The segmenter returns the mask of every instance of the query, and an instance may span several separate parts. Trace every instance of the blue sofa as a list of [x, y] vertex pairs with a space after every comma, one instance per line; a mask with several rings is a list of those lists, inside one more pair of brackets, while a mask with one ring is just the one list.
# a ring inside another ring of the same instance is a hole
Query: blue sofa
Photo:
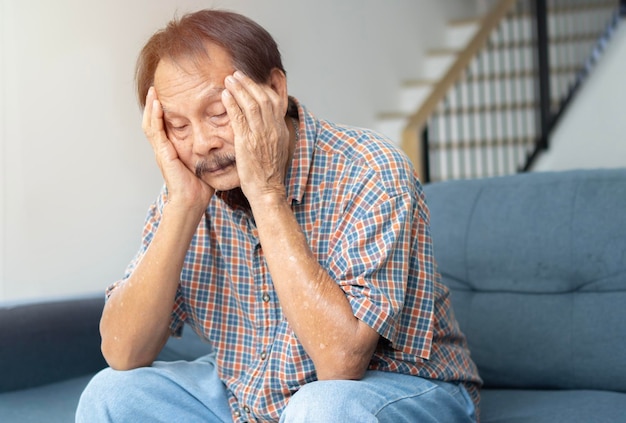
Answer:
[[431, 213], [431, 226], [435, 252], [444, 283], [451, 288], [451, 298], [459, 324], [466, 335], [473, 358], [485, 383], [482, 393], [482, 421], [490, 423], [518, 422], [541, 423], [607, 423], [626, 422], [626, 169], [521, 174], [493, 179], [455, 181], [428, 185], [425, 189]]
[[[626, 215], [626, 169], [521, 174], [498, 178], [437, 183], [425, 186], [430, 209], [435, 252], [444, 281], [451, 289], [452, 304], [485, 384], [482, 394], [482, 423], [607, 423], [626, 422]], [[77, 399], [91, 376], [105, 365], [99, 351], [98, 321], [103, 304], [102, 294], [93, 297], [0, 306], [0, 422], [72, 422]], [[209, 348], [188, 329], [182, 339], [170, 339], [159, 359], [191, 359], [207, 352]]]

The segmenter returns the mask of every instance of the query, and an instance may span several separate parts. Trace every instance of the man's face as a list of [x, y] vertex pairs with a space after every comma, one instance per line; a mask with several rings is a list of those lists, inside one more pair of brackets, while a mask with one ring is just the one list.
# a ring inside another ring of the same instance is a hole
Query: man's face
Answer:
[[205, 182], [216, 190], [226, 191], [240, 186], [235, 160], [234, 137], [226, 110], [221, 100], [221, 94], [224, 89], [224, 79], [235, 71], [232, 65], [230, 56], [219, 46], [207, 44], [208, 57], [203, 57], [196, 61], [190, 60], [183, 60], [176, 63], [164, 60], [159, 63], [155, 73], [154, 84], [158, 98], [164, 111], [164, 127], [168, 137], [173, 144], [182, 162]]

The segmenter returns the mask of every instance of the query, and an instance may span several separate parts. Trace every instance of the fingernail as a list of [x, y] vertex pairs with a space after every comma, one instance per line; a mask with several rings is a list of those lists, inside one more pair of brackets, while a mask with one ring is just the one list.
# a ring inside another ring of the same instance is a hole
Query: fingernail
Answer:
[[227, 83], [234, 83], [235, 81], [235, 80], [232, 75], [228, 75], [230, 76], [227, 76], [225, 80], [226, 80]]
[[244, 76], [243, 72], [242, 72], [238, 70], [236, 70], [233, 75], [234, 77], [238, 79], [242, 79]]

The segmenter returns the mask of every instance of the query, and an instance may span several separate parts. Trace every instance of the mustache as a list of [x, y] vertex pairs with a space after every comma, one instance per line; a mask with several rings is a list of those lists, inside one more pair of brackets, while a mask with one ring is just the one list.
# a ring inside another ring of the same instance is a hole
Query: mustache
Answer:
[[236, 162], [234, 153], [226, 153], [222, 154], [217, 154], [213, 156], [208, 159], [202, 160], [197, 162], [195, 166], [195, 175], [199, 178], [205, 173], [211, 172], [234, 164]]

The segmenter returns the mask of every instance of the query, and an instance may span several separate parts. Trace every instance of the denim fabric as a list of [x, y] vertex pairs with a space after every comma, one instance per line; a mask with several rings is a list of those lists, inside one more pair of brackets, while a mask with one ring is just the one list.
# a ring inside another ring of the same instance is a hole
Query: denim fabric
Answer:
[[363, 379], [358, 381], [348, 380], [320, 381], [310, 383], [301, 388], [290, 400], [280, 419], [280, 423], [300, 423], [304, 422], [327, 423], [341, 422], [370, 423], [403, 423], [474, 422], [474, 405], [467, 391], [460, 385], [429, 380], [413, 376], [377, 371], [368, 371]]
[[[112, 422], [135, 421], [168, 422], [173, 421], [215, 423], [234, 422], [228, 404], [226, 388], [217, 376], [213, 356], [209, 355], [192, 362], [156, 362], [152, 367], [126, 371], [104, 370], [94, 377], [81, 396], [76, 415], [76, 422]], [[292, 397], [282, 415], [280, 423], [373, 422], [406, 423], [418, 421], [423, 422], [474, 422], [474, 406], [466, 390], [455, 384], [427, 380], [418, 377], [377, 371], [368, 371], [362, 380], [317, 381], [306, 385]], [[235, 410], [235, 419], [245, 421], [245, 410]]]
[[96, 374], [84, 390], [77, 407], [76, 423], [105, 422], [152, 422], [219, 423], [232, 422], [231, 414], [228, 404], [226, 388], [218, 377], [214, 362], [214, 356], [211, 354], [194, 361], [156, 362], [152, 366], [126, 371], [118, 371], [108, 368]]

